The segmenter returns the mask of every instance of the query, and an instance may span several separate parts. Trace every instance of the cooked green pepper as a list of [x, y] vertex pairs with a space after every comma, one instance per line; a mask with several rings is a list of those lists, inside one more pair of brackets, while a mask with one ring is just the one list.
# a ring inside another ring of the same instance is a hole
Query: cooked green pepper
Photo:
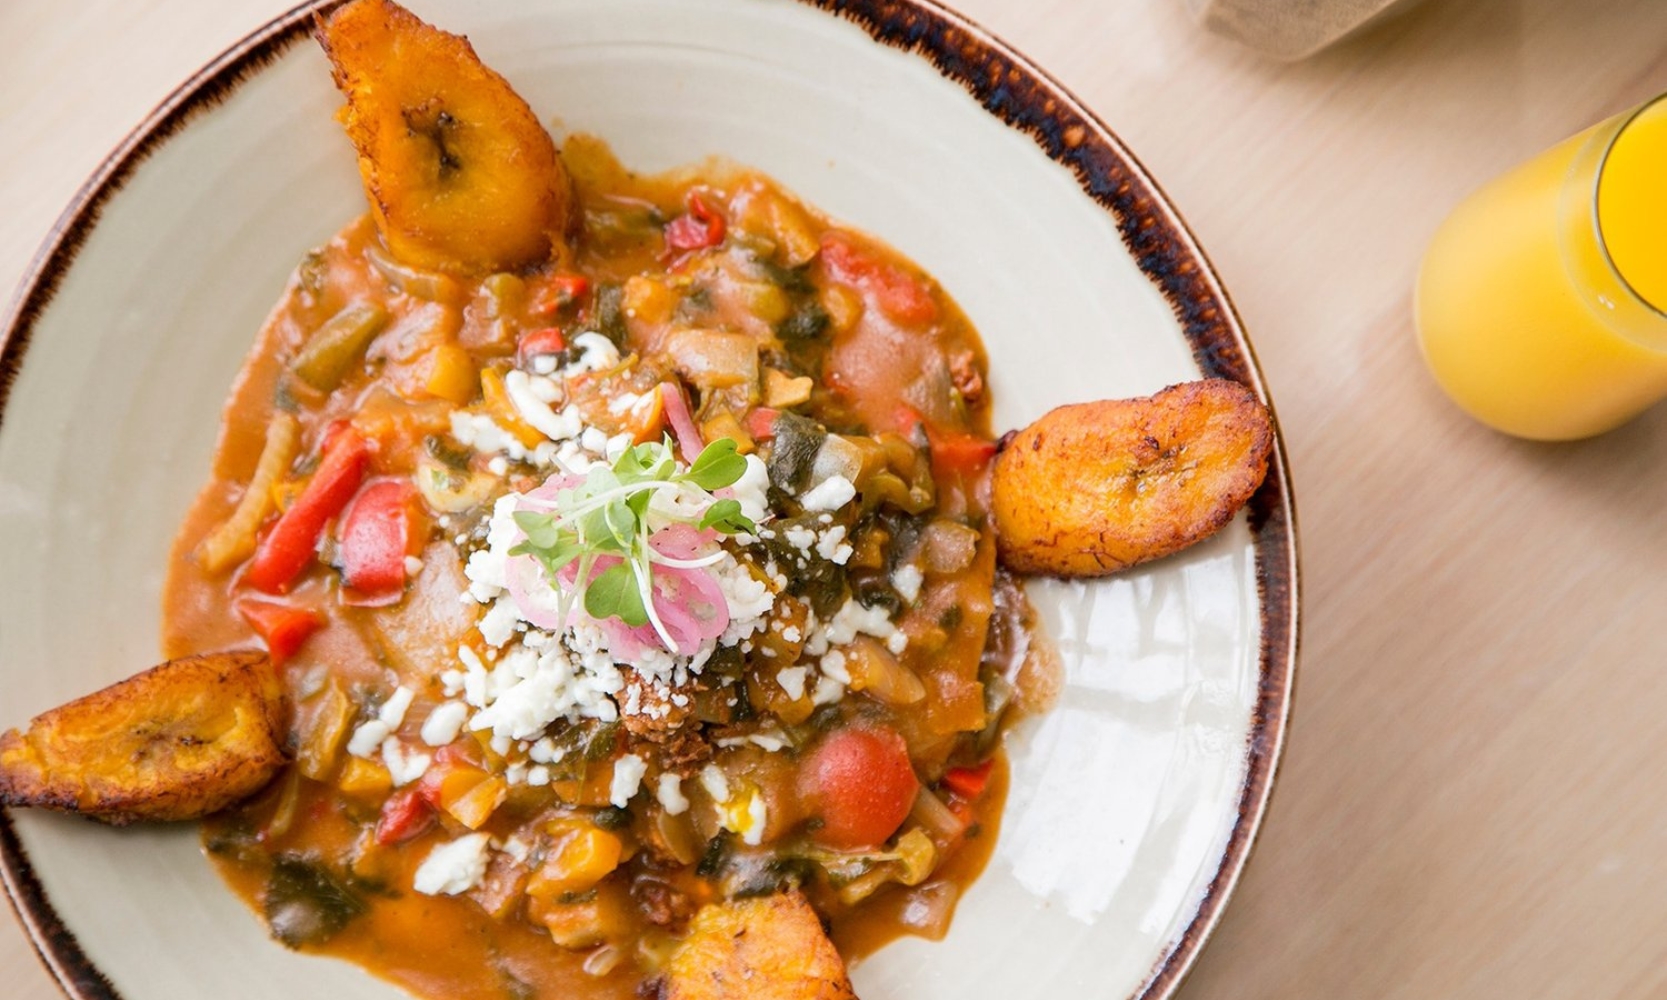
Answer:
[[339, 311], [314, 332], [297, 356], [293, 364], [294, 373], [306, 384], [321, 392], [330, 392], [341, 383], [354, 363], [361, 357], [371, 341], [387, 324], [389, 316], [385, 309], [373, 304], [351, 304]]

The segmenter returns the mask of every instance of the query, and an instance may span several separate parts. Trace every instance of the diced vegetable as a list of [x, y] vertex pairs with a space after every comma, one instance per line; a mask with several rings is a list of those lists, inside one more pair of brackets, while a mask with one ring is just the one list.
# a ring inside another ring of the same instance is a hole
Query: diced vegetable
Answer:
[[431, 395], [459, 406], [465, 405], [473, 399], [478, 389], [478, 372], [467, 351], [457, 344], [443, 343], [431, 349], [427, 356], [427, 375], [423, 384], [424, 390]]
[[398, 792], [385, 802], [375, 829], [375, 839], [377, 844], [388, 845], [411, 840], [425, 832], [435, 823], [436, 818], [433, 807], [417, 788], [407, 788]]
[[556, 273], [539, 280], [532, 293], [530, 311], [537, 315], [547, 316], [583, 298], [589, 288], [589, 280], [583, 275], [567, 273]]
[[780, 411], [772, 423], [774, 444], [767, 462], [769, 479], [774, 484], [789, 491], [800, 492], [809, 485], [816, 456], [828, 435], [823, 426], [811, 419], [786, 411]]
[[532, 876], [527, 885], [527, 892], [530, 896], [548, 899], [566, 894], [583, 892], [592, 888], [618, 866], [623, 856], [623, 843], [617, 835], [584, 822], [563, 823], [554, 833], [554, 841], [545, 855], [545, 862]]
[[923, 280], [861, 248], [849, 235], [830, 230], [822, 235], [820, 257], [829, 274], [836, 280], [857, 287], [890, 319], [905, 326], [918, 327], [928, 325], [937, 319], [939, 310], [929, 288]]
[[775, 246], [782, 260], [790, 266], [801, 265], [813, 258], [819, 249], [818, 239], [806, 212], [790, 199], [761, 185], [750, 185], [737, 200], [739, 216], [736, 224], [767, 238]]
[[724, 409], [700, 424], [700, 432], [703, 440], [714, 441], [724, 439], [733, 440], [736, 444], [737, 453], [745, 455], [755, 451], [754, 442], [744, 426], [731, 411]]
[[651, 324], [662, 324], [670, 320], [680, 297], [664, 279], [635, 274], [626, 281], [623, 287], [623, 309], [628, 316], [642, 323]]
[[392, 789], [392, 779], [387, 767], [379, 762], [353, 756], [343, 767], [337, 786], [347, 796], [369, 803], [381, 802]]
[[779, 411], [766, 405], [749, 411], [746, 417], [744, 426], [750, 436], [756, 441], [766, 441], [775, 437], [774, 425]]
[[566, 349], [567, 343], [562, 330], [557, 327], [546, 327], [526, 333], [520, 340], [517, 346], [518, 363], [524, 368], [530, 366], [531, 360], [539, 356], [558, 354]]
[[786, 408], [801, 405], [810, 401], [814, 380], [807, 376], [794, 377], [774, 368], [766, 368], [764, 372], [763, 387], [763, 401], [765, 406], [775, 408]]
[[337, 682], [331, 680], [315, 700], [317, 704], [303, 705], [300, 714], [296, 766], [303, 775], [315, 781], [325, 781], [335, 765], [356, 713], [354, 702]]
[[365, 256], [393, 288], [406, 294], [431, 302], [457, 304], [462, 299], [462, 287], [457, 280], [439, 272], [409, 265], [388, 255], [375, 246], [366, 248]]
[[307, 639], [325, 623], [323, 619], [315, 610], [251, 598], [237, 601], [235, 607], [239, 614], [263, 639], [274, 665], [280, 665], [294, 654]]
[[695, 251], [719, 245], [723, 241], [727, 228], [725, 218], [710, 206], [700, 193], [691, 191], [686, 199], [687, 213], [672, 220], [664, 230], [667, 257], [680, 258]]
[[319, 466], [304, 490], [278, 519], [260, 542], [242, 578], [250, 585], [269, 594], [285, 592], [313, 559], [319, 541], [329, 520], [340, 512], [358, 489], [370, 459], [370, 450], [363, 437], [349, 426], [344, 426], [327, 440]]
[[977, 765], [953, 768], [946, 772], [940, 782], [941, 787], [964, 800], [973, 801], [981, 797], [986, 789], [993, 766], [994, 760], [987, 760]]
[[308, 385], [321, 392], [329, 392], [341, 383], [352, 366], [364, 353], [368, 345], [387, 324], [390, 314], [376, 304], [356, 303], [345, 307], [327, 321], [311, 335], [293, 362], [292, 368], [296, 376]]
[[366, 902], [336, 875], [317, 862], [297, 856], [282, 856], [274, 865], [264, 896], [265, 917], [274, 937], [291, 948], [317, 944], [328, 940], [366, 911]]
[[931, 521], [924, 530], [922, 536], [925, 559], [928, 570], [938, 574], [950, 574], [958, 572], [971, 565], [982, 537], [979, 531], [968, 526], [942, 518]]
[[417, 538], [416, 490], [409, 481], [402, 479], [381, 479], [368, 484], [354, 500], [343, 521], [339, 550], [345, 583], [364, 597], [386, 596], [403, 590], [407, 572], [405, 559], [423, 539]]
[[418, 463], [413, 478], [417, 491], [429, 508], [440, 513], [458, 513], [480, 505], [491, 499], [498, 485], [496, 478], [485, 473], [453, 468], [441, 461], [425, 456]]
[[703, 390], [752, 385], [759, 380], [758, 341], [748, 334], [702, 329], [682, 329], [668, 335], [663, 348], [672, 360], [679, 374], [692, 385]]
[[800, 794], [823, 820], [812, 836], [819, 842], [835, 848], [852, 849], [877, 846], [891, 836], [909, 814], [920, 788], [903, 739], [894, 729], [878, 726], [857, 726], [833, 731], [812, 750], [801, 771]]
[[846, 650], [846, 668], [851, 677], [851, 688], [863, 691], [886, 704], [898, 706], [916, 704], [926, 697], [926, 690], [921, 680], [876, 639], [866, 635], [857, 637]]
[[273, 506], [273, 488], [293, 462], [300, 440], [300, 425], [294, 415], [284, 410], [277, 410], [268, 425], [265, 442], [250, 481], [231, 516], [204, 539], [196, 549], [196, 559], [208, 573], [220, 573], [249, 557], [256, 549], [258, 530]]

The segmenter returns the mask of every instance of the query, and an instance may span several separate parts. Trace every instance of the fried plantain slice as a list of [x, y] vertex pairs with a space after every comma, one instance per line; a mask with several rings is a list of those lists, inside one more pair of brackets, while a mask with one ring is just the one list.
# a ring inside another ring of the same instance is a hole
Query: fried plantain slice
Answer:
[[1171, 554], [1208, 537], [1229, 521], [1265, 478], [1274, 437], [1271, 414], [1250, 389], [1231, 380], [1209, 379], [1169, 387], [1150, 397], [1061, 406], [1017, 433], [997, 456], [992, 479], [992, 502], [999, 556], [1006, 567], [1017, 572], [1073, 577], [1098, 576]]
[[114, 825], [199, 818], [252, 794], [268, 783], [284, 763], [285, 714], [283, 689], [264, 651], [235, 651], [173, 660], [33, 718], [26, 732], [11, 729], [0, 736], [0, 805], [39, 807], [82, 815]]
[[333, 66], [335, 83], [349, 102], [337, 115], [358, 152], [360, 173], [381, 235], [396, 258], [415, 267], [471, 274], [517, 269], [545, 262], [569, 226], [573, 199], [571, 183], [550, 137], [528, 105], [501, 76], [482, 64], [467, 39], [435, 28], [389, 0], [352, 0], [319, 21], [315, 33]]
[[701, 908], [691, 922], [688, 936], [670, 958], [661, 994], [662, 1000], [731, 1000], [742, 996], [767, 1000], [856, 1000], [843, 962], [811, 906], [796, 892], [713, 903]]

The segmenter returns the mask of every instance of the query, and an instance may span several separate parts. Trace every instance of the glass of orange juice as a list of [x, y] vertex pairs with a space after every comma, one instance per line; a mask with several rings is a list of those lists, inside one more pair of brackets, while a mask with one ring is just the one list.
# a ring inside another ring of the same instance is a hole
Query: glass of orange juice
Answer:
[[1416, 311], [1420, 343], [1429, 368], [1446, 392], [1475, 418], [1506, 433], [1543, 440], [1578, 439], [1613, 429], [1667, 396], [1667, 94], [1633, 110], [1603, 121], [1485, 185], [1462, 203], [1441, 226], [1426, 253], [1418, 279]]

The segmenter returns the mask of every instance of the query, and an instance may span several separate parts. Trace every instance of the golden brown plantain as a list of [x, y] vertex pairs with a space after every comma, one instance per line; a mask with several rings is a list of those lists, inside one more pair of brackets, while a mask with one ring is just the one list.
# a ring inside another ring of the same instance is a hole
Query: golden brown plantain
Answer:
[[26, 732], [10, 730], [0, 736], [0, 805], [40, 807], [78, 814], [112, 824], [195, 819], [225, 807], [265, 786], [284, 763], [285, 714], [283, 690], [265, 652], [237, 651], [177, 659], [35, 717]]
[[688, 936], [669, 959], [662, 1000], [842, 1000], [855, 999], [843, 962], [811, 906], [796, 892], [709, 904], [698, 911], [691, 923]]
[[1063, 406], [1048, 413], [1010, 439], [996, 459], [991, 485], [998, 551], [1004, 565], [1013, 571], [1075, 577], [1102, 575], [1173, 553], [1204, 539], [1226, 524], [1263, 482], [1274, 438], [1271, 414], [1250, 389], [1230, 380], [1212, 379], [1174, 385], [1150, 397]]
[[571, 221], [573, 189], [551, 139], [530, 108], [502, 77], [482, 64], [465, 38], [439, 30], [389, 0], [352, 0], [319, 22], [316, 34], [333, 66], [335, 83], [349, 101], [338, 115], [358, 152], [361, 177], [383, 240], [397, 258], [414, 266], [465, 273], [512, 270], [545, 262]]

